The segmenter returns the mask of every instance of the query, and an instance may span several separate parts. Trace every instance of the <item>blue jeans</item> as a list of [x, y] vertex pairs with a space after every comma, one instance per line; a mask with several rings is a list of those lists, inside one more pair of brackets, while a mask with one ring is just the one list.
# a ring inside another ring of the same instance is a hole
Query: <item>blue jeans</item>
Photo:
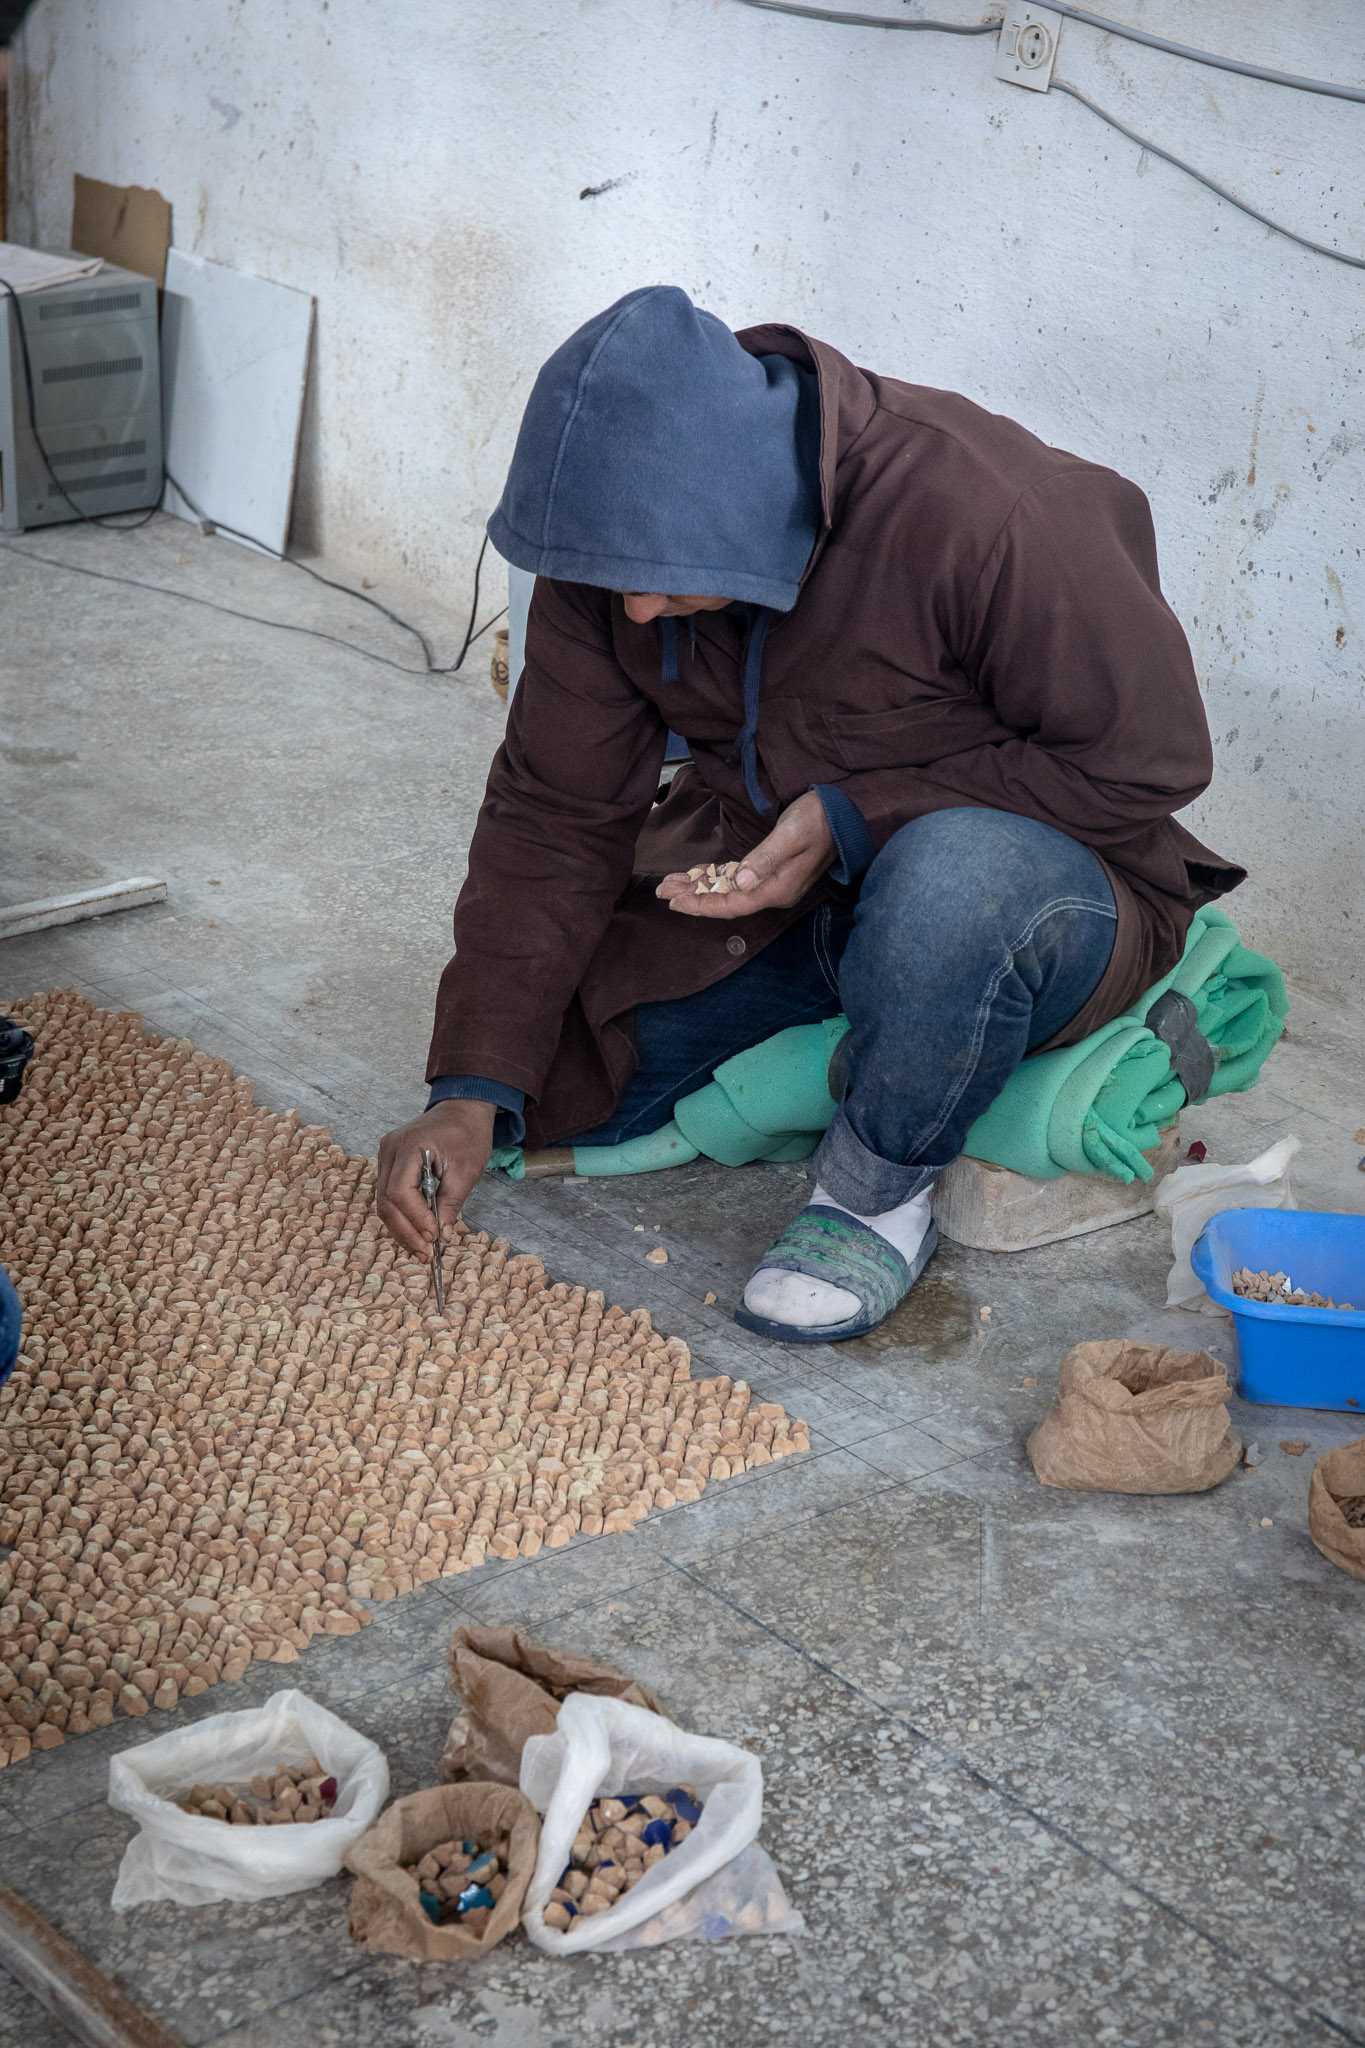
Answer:
[[9, 1378], [17, 1361], [22, 1329], [22, 1312], [18, 1295], [4, 1269], [0, 1267], [0, 1387]]
[[787, 1027], [846, 1013], [852, 1026], [836, 1057], [835, 1084], [843, 1099], [814, 1159], [819, 1181], [836, 1201], [859, 1214], [881, 1214], [924, 1190], [960, 1152], [967, 1133], [1029, 1051], [1046, 1043], [1076, 1015], [1099, 984], [1112, 952], [1117, 922], [1113, 893], [1097, 856], [1056, 829], [1005, 812], [964, 808], [932, 813], [901, 828], [878, 854], [864, 878], [856, 906], [824, 905], [727, 978], [689, 998], [639, 1007], [636, 1019], [637, 1070], [612, 1118], [575, 1142], [608, 1146], [655, 1130], [670, 1119], [676, 1101], [706, 1083], [717, 1065]]

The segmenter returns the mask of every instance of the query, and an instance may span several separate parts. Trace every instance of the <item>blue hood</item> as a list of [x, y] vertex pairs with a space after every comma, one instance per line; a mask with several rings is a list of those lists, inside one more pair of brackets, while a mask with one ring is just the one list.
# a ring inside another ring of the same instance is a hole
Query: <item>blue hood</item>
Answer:
[[487, 530], [502, 557], [532, 573], [619, 590], [729, 597], [784, 612], [792, 607], [817, 534], [820, 509], [818, 378], [782, 356], [750, 356], [719, 318], [698, 309], [677, 287], [657, 286], [634, 291], [584, 325], [551, 356], [539, 373], [524, 415], [502, 499]]

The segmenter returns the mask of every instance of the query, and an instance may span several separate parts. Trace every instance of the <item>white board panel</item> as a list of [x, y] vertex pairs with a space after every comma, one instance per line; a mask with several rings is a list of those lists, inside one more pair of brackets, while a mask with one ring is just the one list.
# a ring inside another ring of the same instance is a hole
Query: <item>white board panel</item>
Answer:
[[311, 295], [172, 248], [168, 255], [162, 322], [162, 371], [166, 466], [185, 496], [168, 480], [164, 508], [190, 520], [200, 513], [279, 556], [287, 544], [314, 305]]

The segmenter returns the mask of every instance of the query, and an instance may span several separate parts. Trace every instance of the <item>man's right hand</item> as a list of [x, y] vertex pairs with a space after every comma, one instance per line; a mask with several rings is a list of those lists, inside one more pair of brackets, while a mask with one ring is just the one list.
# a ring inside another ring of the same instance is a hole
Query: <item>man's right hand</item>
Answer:
[[487, 1167], [491, 1154], [496, 1106], [479, 1101], [451, 1100], [439, 1103], [419, 1117], [385, 1136], [379, 1147], [375, 1203], [380, 1219], [402, 1247], [424, 1260], [430, 1258], [436, 1239], [437, 1222], [419, 1191], [424, 1152], [429, 1149], [440, 1184], [438, 1202], [441, 1236], [458, 1220], [463, 1203]]

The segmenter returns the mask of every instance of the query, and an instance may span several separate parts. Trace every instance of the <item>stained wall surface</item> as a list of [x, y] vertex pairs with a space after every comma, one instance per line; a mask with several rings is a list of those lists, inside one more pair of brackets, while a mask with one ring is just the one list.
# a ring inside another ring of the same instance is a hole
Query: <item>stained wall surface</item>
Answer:
[[[576, 323], [634, 285], [674, 280], [731, 323], [790, 318], [879, 370], [953, 388], [1137, 479], [1153, 499], [1168, 595], [1190, 634], [1217, 744], [1218, 779], [1189, 822], [1254, 871], [1238, 916], [1304, 983], [1346, 996], [1365, 980], [1360, 805], [1365, 749], [1361, 688], [1362, 274], [1297, 247], [1246, 218], [1064, 96], [1025, 93], [992, 77], [994, 38], [899, 33], [799, 21], [726, 0], [416, 0], [399, 10], [337, 0], [40, 0], [17, 47], [11, 130], [11, 235], [55, 247], [67, 239], [72, 172], [157, 186], [173, 201], [178, 245], [314, 292], [319, 314], [295, 538], [347, 568], [461, 596], [536, 364]], [[1365, 118], [1360, 107], [1215, 71], [1067, 22], [1056, 71], [1124, 121], [1311, 238], [1365, 254]], [[1115, 0], [1113, 12], [1156, 33], [1315, 77], [1365, 82], [1365, 27], [1351, 0], [1203, 0]], [[934, 0], [939, 17], [980, 19], [966, 0]]]

